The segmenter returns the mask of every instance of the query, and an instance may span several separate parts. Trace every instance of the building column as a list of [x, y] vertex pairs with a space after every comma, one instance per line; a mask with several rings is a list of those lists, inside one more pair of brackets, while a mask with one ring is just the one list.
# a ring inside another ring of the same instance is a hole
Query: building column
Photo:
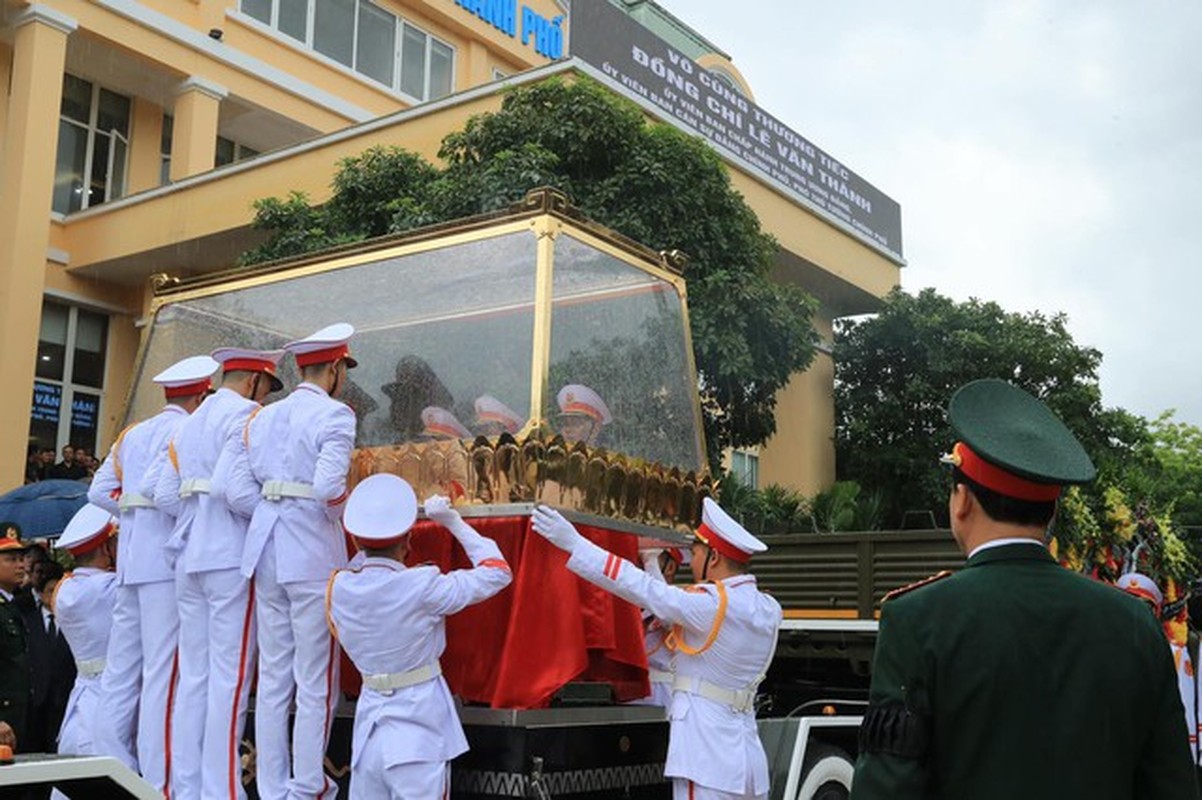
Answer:
[[223, 87], [205, 79], [193, 76], [182, 83], [177, 92], [174, 111], [170, 179], [174, 182], [189, 176], [210, 170], [214, 168], [220, 104], [229, 92]]
[[161, 142], [164, 113], [163, 109], [153, 102], [142, 98], [134, 97], [132, 105], [132, 132], [129, 151], [129, 194], [135, 193], [158, 187], [160, 183], [161, 163]]
[[0, 426], [0, 492], [22, 485], [23, 481], [48, 246], [67, 37], [78, 26], [75, 20], [42, 4], [34, 4], [14, 19], [15, 33], [0, 175], [0, 338], [0, 384], [8, 389], [4, 406], [6, 423]]
[[479, 86], [492, 80], [488, 49], [482, 42], [471, 40], [468, 44], [464, 68], [457, 70], [459, 81], [456, 90], [460, 91]]

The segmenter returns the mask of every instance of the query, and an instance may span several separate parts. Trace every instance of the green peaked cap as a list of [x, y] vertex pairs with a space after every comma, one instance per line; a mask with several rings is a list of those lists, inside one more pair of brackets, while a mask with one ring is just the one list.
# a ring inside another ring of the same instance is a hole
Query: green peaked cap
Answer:
[[1097, 475], [1095, 466], [1075, 436], [1045, 404], [1028, 393], [1001, 379], [981, 379], [966, 384], [952, 396], [948, 409], [949, 421], [957, 436], [983, 460], [1025, 479], [1042, 483], [1062, 485], [1087, 483]]

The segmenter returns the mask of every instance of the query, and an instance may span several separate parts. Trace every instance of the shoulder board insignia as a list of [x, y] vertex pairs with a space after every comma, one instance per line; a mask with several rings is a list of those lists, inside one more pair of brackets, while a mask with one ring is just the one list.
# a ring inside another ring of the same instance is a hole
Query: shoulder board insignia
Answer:
[[884, 595], [881, 602], [883, 603], [895, 598], [948, 577], [954, 574], [952, 571], [944, 570], [926, 578], [902, 587], [897, 588]]

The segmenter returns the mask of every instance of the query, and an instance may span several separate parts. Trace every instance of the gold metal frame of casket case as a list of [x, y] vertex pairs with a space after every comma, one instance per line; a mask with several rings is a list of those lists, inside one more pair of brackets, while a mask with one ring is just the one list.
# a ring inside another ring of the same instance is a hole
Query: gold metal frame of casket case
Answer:
[[[420, 498], [433, 491], [449, 492], [452, 481], [459, 481], [456, 501], [466, 516], [497, 516], [490, 508], [521, 509], [542, 502], [564, 509], [576, 520], [678, 542], [699, 523], [701, 498], [713, 493], [713, 481], [707, 472], [684, 471], [578, 443], [570, 446], [541, 428], [529, 425], [518, 437], [410, 443], [357, 448], [352, 461], [350, 484], [376, 472], [392, 472], [410, 480]], [[530, 398], [530, 420], [547, 419], [544, 408], [550, 361], [555, 241], [561, 232], [570, 231], [573, 238], [673, 286], [679, 297], [688, 373], [696, 377], [682, 256], [678, 253], [658, 253], [578, 214], [558, 190], [535, 189], [510, 209], [285, 260], [182, 279], [163, 274], [152, 276], [151, 318], [169, 304], [304, 277], [530, 230], [538, 237]], [[145, 365], [151, 325], [143, 333], [126, 403], [127, 417]], [[695, 393], [691, 401], [697, 450], [702, 466], [706, 463], [700, 402]]]

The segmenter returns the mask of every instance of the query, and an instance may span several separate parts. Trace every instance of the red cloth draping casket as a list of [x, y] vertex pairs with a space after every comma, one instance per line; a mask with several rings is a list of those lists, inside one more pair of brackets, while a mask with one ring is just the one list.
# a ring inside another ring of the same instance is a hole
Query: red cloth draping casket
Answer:
[[[640, 609], [580, 579], [566, 568], [567, 555], [531, 531], [529, 517], [474, 518], [467, 521], [482, 534], [496, 541], [514, 573], [513, 584], [495, 596], [447, 619], [447, 646], [440, 663], [451, 690], [465, 701], [497, 708], [521, 709], [546, 707], [556, 691], [570, 681], [596, 681], [611, 684], [616, 700], [625, 701], [647, 696], [650, 692]], [[411, 530], [409, 564], [434, 563], [445, 571], [471, 567], [462, 548], [443, 527], [423, 520]], [[606, 549], [638, 564], [638, 537], [594, 527], [578, 526], [584, 536]], [[343, 659], [343, 690], [353, 694], [358, 692], [358, 673]]]

